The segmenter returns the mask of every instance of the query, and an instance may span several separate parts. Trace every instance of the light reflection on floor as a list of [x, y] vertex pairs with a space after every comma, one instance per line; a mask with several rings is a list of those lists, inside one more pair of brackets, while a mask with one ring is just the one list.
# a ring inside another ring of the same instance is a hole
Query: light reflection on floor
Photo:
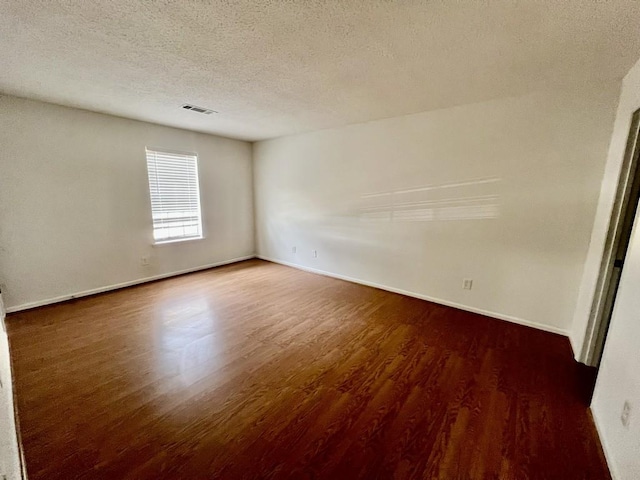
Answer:
[[178, 377], [183, 386], [188, 387], [216, 370], [222, 363], [224, 356], [224, 344], [220, 338], [221, 332], [218, 325], [216, 313], [203, 293], [202, 299], [192, 296], [181, 299], [168, 300], [157, 310], [161, 320], [158, 324], [157, 340], [158, 348], [154, 349], [158, 352], [157, 367], [161, 375]]

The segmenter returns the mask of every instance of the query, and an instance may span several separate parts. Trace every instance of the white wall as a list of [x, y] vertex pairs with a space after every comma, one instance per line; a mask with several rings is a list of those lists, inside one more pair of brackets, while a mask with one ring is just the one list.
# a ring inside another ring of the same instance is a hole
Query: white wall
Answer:
[[[13, 309], [80, 292], [211, 264], [254, 254], [251, 147], [249, 143], [11, 97], [3, 95], [0, 99], [0, 282], [7, 307]], [[199, 156], [201, 198], [205, 239], [153, 247], [151, 218], [145, 155], [145, 146], [196, 152]], [[141, 256], [151, 257], [151, 266], [143, 267], [140, 263]]]
[[13, 397], [12, 378], [8, 340], [4, 320], [5, 314], [1, 294], [0, 296], [0, 476], [5, 475], [7, 480], [17, 480], [22, 477], [16, 427], [14, 414]]
[[[258, 251], [261, 256], [377, 284], [562, 333], [570, 329], [600, 187], [619, 88], [619, 84], [598, 87], [597, 91], [540, 93], [378, 121], [254, 143], [254, 173]], [[463, 278], [473, 278], [473, 289], [468, 291], [461, 288]], [[378, 207], [377, 219], [367, 208]]]
[[[592, 404], [592, 409], [615, 479], [640, 479], [640, 295], [640, 237], [638, 212], [636, 218], [604, 351]], [[631, 115], [640, 107], [640, 60], [624, 80], [609, 154], [602, 201], [611, 208], [610, 198], [615, 192], [616, 172], [620, 167], [630, 126]], [[623, 427], [620, 417], [625, 400], [629, 401], [632, 407], [629, 428]], [[607, 229], [606, 222], [596, 222], [593, 237], [602, 242]], [[581, 325], [575, 325], [576, 333]]]

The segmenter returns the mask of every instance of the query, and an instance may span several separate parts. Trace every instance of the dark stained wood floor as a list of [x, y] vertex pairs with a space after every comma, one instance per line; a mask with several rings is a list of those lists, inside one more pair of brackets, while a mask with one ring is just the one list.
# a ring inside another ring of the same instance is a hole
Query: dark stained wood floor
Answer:
[[564, 337], [430, 303], [257, 260], [228, 266], [17, 314], [8, 318], [22, 436], [30, 480], [47, 479], [411, 479], [603, 479], [610, 478], [590, 416], [582, 398], [582, 376]]

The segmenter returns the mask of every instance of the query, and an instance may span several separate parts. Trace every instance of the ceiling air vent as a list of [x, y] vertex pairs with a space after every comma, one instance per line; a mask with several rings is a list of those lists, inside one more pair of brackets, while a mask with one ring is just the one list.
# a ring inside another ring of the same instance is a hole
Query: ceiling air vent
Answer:
[[185, 104], [181, 106], [184, 109], [190, 110], [195, 112], [204, 114], [209, 115], [213, 113], [219, 113], [213, 110], [201, 107], [188, 104]]

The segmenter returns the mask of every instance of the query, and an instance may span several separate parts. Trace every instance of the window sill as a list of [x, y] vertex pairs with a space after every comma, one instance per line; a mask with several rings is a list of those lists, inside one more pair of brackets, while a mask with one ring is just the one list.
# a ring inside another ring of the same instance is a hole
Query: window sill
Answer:
[[204, 236], [200, 236], [198, 237], [191, 237], [187, 238], [175, 239], [163, 241], [158, 241], [153, 243], [152, 246], [156, 247], [174, 244], [179, 243], [195, 241], [202, 240], [204, 239]]

